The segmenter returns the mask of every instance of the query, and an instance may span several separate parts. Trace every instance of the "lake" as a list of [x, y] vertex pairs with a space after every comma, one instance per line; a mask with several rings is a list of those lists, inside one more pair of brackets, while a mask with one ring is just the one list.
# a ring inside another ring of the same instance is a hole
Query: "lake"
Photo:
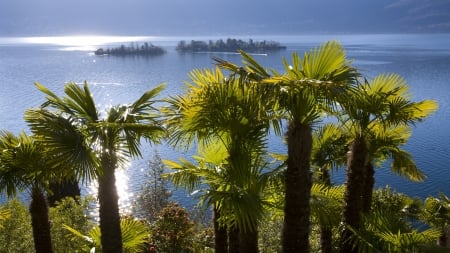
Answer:
[[[79, 83], [87, 81], [100, 108], [107, 108], [112, 105], [134, 101], [145, 91], [160, 83], [167, 82], [167, 87], [160, 96], [179, 94], [190, 71], [195, 68], [213, 68], [213, 56], [238, 63], [242, 62], [238, 54], [211, 53], [180, 54], [174, 49], [179, 40], [212, 40], [232, 38], [251, 39], [243, 36], [165, 37], [142, 36], [138, 37], [89, 36], [64, 37], [0, 37], [0, 129], [6, 129], [16, 133], [27, 128], [23, 118], [23, 112], [28, 108], [37, 106], [44, 101], [44, 96], [34, 86], [34, 82], [42, 83], [57, 94], [62, 95], [64, 84], [71, 81]], [[357, 35], [251, 36], [254, 41], [267, 40], [277, 41], [286, 46], [286, 50], [268, 54], [254, 56], [263, 66], [282, 70], [281, 57], [289, 57], [295, 51], [301, 54], [305, 51], [331, 39], [339, 40], [346, 48], [348, 56], [354, 63], [369, 79], [381, 73], [389, 72], [398, 73], [408, 80], [414, 100], [433, 99], [439, 101], [439, 111], [414, 127], [412, 136], [405, 149], [413, 155], [417, 164], [427, 175], [428, 179], [421, 183], [413, 183], [390, 173], [387, 165], [376, 170], [376, 186], [380, 187], [388, 184], [399, 191], [414, 196], [425, 197], [442, 192], [450, 196], [450, 187], [448, 182], [450, 178], [450, 111], [449, 107], [450, 91], [450, 34], [361, 34]], [[176, 159], [181, 156], [191, 156], [173, 150], [165, 144], [151, 147], [144, 144], [144, 158], [130, 162], [127, 170], [122, 171], [117, 175], [122, 208], [127, 209], [129, 205], [129, 199], [140, 189], [147, 160], [153, 156], [153, 149], [157, 151], [163, 159]], [[129, 56], [131, 57], [97, 56], [92, 52], [99, 47], [112, 47], [122, 44], [128, 46], [132, 42], [145, 42], [166, 48], [167, 53], [161, 56], [147, 57]], [[271, 141], [275, 151], [286, 150], [278, 137], [272, 137]], [[336, 171], [333, 176], [334, 183], [344, 183], [345, 171]], [[177, 192], [174, 198], [183, 203], [191, 203], [185, 192]], [[94, 187], [89, 186], [85, 189], [90, 193], [94, 193]]]

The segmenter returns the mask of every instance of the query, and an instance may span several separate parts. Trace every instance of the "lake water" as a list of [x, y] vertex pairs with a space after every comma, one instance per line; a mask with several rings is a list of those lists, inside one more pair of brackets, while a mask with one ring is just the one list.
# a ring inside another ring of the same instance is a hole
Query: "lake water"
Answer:
[[[56, 93], [62, 96], [64, 84], [70, 81], [79, 83], [88, 82], [99, 107], [106, 108], [111, 105], [132, 102], [145, 91], [164, 81], [167, 85], [161, 96], [179, 94], [184, 81], [188, 79], [188, 72], [195, 68], [213, 68], [212, 56], [239, 63], [241, 58], [235, 54], [213, 53], [179, 54], [174, 50], [178, 41], [226, 39], [228, 37], [102, 37], [93, 37], [30, 37], [0, 38], [0, 129], [6, 129], [16, 133], [27, 128], [23, 118], [23, 112], [28, 108], [37, 106], [44, 101], [44, 96], [34, 87], [33, 82], [40, 82]], [[450, 34], [412, 34], [408, 35], [392, 34], [388, 35], [334, 35], [288, 36], [253, 36], [252, 40], [275, 40], [287, 46], [287, 50], [269, 54], [253, 56], [264, 66], [282, 70], [281, 58], [285, 55], [289, 59], [292, 52], [296, 51], [300, 53], [334, 38], [345, 46], [348, 56], [363, 73], [370, 78], [380, 73], [389, 72], [399, 73], [409, 81], [414, 100], [434, 99], [439, 102], [439, 111], [414, 128], [412, 137], [405, 148], [413, 155], [417, 164], [427, 175], [428, 179], [422, 183], [413, 183], [392, 174], [385, 168], [378, 169], [376, 173], [376, 186], [390, 185], [395, 189], [413, 196], [427, 197], [442, 192], [450, 196], [449, 180], [450, 176], [450, 110], [449, 106], [450, 92]], [[164, 145], [151, 147], [145, 146], [143, 159], [130, 162], [129, 169], [118, 174], [118, 185], [123, 208], [127, 208], [129, 199], [140, 189], [147, 160], [153, 156], [153, 150], [157, 150], [163, 159], [176, 159], [181, 156], [190, 156], [190, 154], [181, 154]], [[91, 52], [99, 47], [115, 46], [121, 44], [129, 45], [133, 41], [147, 41], [167, 49], [167, 54], [154, 57], [132, 57], [96, 56]], [[277, 137], [272, 137], [272, 151], [281, 151], [285, 149]], [[344, 171], [334, 172], [334, 182], [339, 183], [344, 182]], [[190, 203], [185, 193], [177, 192], [174, 197], [181, 202]], [[246, 40], [250, 37], [229, 36]], [[93, 193], [93, 187], [87, 187], [89, 193]]]

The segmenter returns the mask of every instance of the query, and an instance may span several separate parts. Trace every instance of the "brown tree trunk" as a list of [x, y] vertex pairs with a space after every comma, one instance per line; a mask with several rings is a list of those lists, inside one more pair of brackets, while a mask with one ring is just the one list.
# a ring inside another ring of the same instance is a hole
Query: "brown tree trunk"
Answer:
[[213, 220], [215, 240], [215, 252], [218, 253], [227, 253], [228, 251], [227, 234], [227, 230], [225, 226], [220, 226], [219, 222], [218, 221], [220, 217], [220, 214], [216, 206], [214, 206], [213, 211]]
[[343, 232], [341, 238], [341, 253], [349, 253], [358, 252], [357, 248], [353, 246], [351, 239], [353, 233], [348, 227], [348, 226], [356, 230], [359, 230], [363, 203], [362, 202], [362, 196], [364, 184], [367, 153], [367, 148], [364, 137], [360, 136], [355, 139], [351, 147], [349, 154], [347, 168], [347, 183], [344, 199], [343, 222], [346, 227]]
[[442, 247], [447, 247], [447, 236], [445, 231], [443, 231], [439, 237], [438, 240], [438, 245]]
[[45, 196], [40, 188], [36, 186], [32, 188], [32, 196], [30, 205], [29, 209], [31, 216], [34, 244], [36, 253], [53, 253], [50, 229], [49, 213], [48, 204]]
[[320, 239], [320, 243], [321, 253], [332, 253], [333, 251], [332, 242], [332, 232], [331, 228], [326, 227], [322, 226], [321, 229]]
[[115, 184], [115, 164], [114, 156], [112, 157], [103, 157], [102, 160], [103, 174], [99, 177], [98, 182], [99, 215], [100, 219], [101, 243], [103, 253], [122, 253], [123, 250], [121, 229], [120, 224], [120, 215], [119, 211], [117, 190]]
[[239, 244], [240, 250], [241, 253], [257, 253], [259, 252], [258, 245], [258, 233], [257, 229], [254, 231], [241, 231], [239, 238], [240, 240]]
[[283, 229], [282, 242], [282, 252], [287, 253], [294, 253], [309, 252], [310, 208], [310, 199], [312, 180], [310, 169], [310, 164], [312, 145], [312, 131], [309, 125], [291, 122], [286, 134], [287, 136], [288, 154], [287, 167], [285, 174], [285, 203], [284, 212], [285, 216]]
[[228, 249], [228, 253], [243, 253], [245, 252], [240, 252], [239, 241], [240, 243], [239, 236], [239, 230], [237, 227], [233, 226], [234, 227], [229, 228], [228, 235], [228, 244], [229, 248]]
[[[322, 224], [320, 226], [321, 233], [320, 231], [320, 244], [321, 252], [324, 253], [332, 253], [332, 248], [333, 250], [332, 243], [332, 229], [329, 227]], [[320, 169], [319, 181], [323, 184], [327, 186], [331, 186], [331, 182], [329, 173], [327, 169]]]
[[374, 179], [375, 171], [373, 166], [370, 162], [364, 167], [366, 167], [365, 176], [365, 180], [362, 199], [363, 203], [362, 209], [363, 213], [368, 213], [371, 211], [373, 191], [375, 183], [375, 177]]

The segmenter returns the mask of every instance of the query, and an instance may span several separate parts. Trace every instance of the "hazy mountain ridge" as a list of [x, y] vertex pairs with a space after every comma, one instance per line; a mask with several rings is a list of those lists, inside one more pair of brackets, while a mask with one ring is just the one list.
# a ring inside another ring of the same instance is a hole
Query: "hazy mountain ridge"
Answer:
[[325, 0], [308, 1], [276, 0], [245, 1], [241, 2], [236, 0], [222, 1], [195, 0], [191, 1], [177, 0], [159, 1], [137, 0], [128, 1], [120, 0], [112, 2], [105, 0], [90, 1], [86, 0], [70, 1], [44, 0], [37, 1], [17, 0], [8, 0], [0, 2], [0, 35], [6, 36], [17, 35], [103, 34], [137, 35], [142, 34], [168, 35], [237, 34], [293, 34], [316, 33], [423, 33], [450, 32], [450, 0], [349, 0], [345, 1]]

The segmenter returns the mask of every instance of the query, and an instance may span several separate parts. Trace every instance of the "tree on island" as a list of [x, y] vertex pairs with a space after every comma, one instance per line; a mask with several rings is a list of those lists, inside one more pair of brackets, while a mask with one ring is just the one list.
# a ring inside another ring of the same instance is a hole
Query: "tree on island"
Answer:
[[131, 43], [131, 45], [127, 47], [123, 45], [120, 46], [115, 48], [108, 48], [106, 49], [100, 48], [95, 51], [95, 55], [119, 55], [117, 56], [134, 55], [150, 56], [161, 55], [167, 52], [166, 51], [163, 47], [156, 46], [151, 43], [146, 42], [142, 45], [137, 44], [139, 43]]
[[278, 42], [272, 41], [266, 41], [266, 40], [258, 42], [254, 41], [251, 39], [247, 42], [240, 39], [228, 38], [225, 42], [221, 39], [215, 41], [209, 40], [208, 42], [202, 41], [192, 40], [189, 44], [185, 41], [180, 41], [175, 49], [180, 52], [236, 52], [240, 50], [253, 53], [262, 53], [272, 51], [283, 50], [287, 48]]

